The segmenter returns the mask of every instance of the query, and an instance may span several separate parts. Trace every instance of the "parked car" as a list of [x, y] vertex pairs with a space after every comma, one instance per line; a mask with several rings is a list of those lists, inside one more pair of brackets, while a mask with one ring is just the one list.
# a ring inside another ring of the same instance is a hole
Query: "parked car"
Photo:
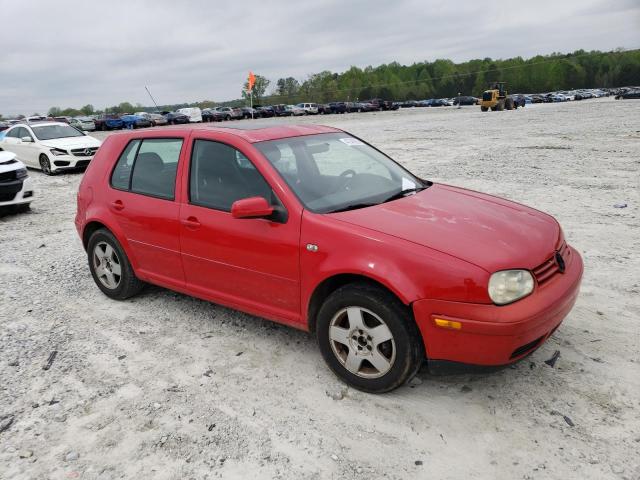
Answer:
[[469, 106], [470, 105], [478, 105], [479, 103], [479, 99], [475, 97], [471, 96], [460, 96], [453, 99], [453, 105]]
[[[60, 122], [70, 124], [72, 117], [66, 116], [56, 116], [58, 117], [53, 117], [53, 121], [58, 122]], [[40, 120], [43, 120], [41, 117]]]
[[37, 125], [19, 124], [11, 127], [0, 141], [0, 149], [14, 153], [19, 160], [29, 167], [41, 169], [46, 175], [52, 175], [62, 170], [78, 168], [88, 166], [102, 142], [65, 123], [59, 122], [44, 122]]
[[201, 109], [198, 107], [187, 107], [176, 110], [178, 114], [179, 113], [186, 115], [191, 123], [198, 123], [203, 122]]
[[346, 102], [330, 102], [329, 105], [331, 109], [332, 113], [336, 114], [340, 113], [344, 113], [347, 112], [347, 106]]
[[10, 126], [10, 124], [9, 123], [4, 121], [0, 121], [0, 131], [2, 131], [7, 130]]
[[260, 117], [259, 112], [255, 109], [251, 107], [241, 107], [242, 114], [244, 119], [252, 119], [258, 118]]
[[190, 123], [189, 117], [183, 114], [175, 112], [164, 112], [162, 113], [169, 125], [184, 124]]
[[317, 106], [319, 115], [320, 114], [329, 114], [333, 113], [330, 104], [318, 104]]
[[0, 211], [5, 211], [12, 209], [20, 212], [28, 210], [31, 203], [34, 197], [34, 191], [31, 179], [29, 177], [28, 172], [24, 164], [16, 159], [16, 153], [8, 151], [0, 151]]
[[294, 112], [287, 108], [287, 105], [283, 104], [277, 104], [271, 106], [272, 111], [274, 112], [274, 116], [281, 117], [288, 116], [292, 116]]
[[103, 114], [94, 116], [94, 122], [97, 130], [107, 131], [108, 130], [122, 129], [124, 124], [122, 120], [118, 116], [111, 114]]
[[359, 111], [364, 112], [366, 112], [379, 111], [380, 109], [379, 105], [375, 105], [370, 102], [366, 101], [364, 102], [359, 102], [360, 107]]
[[168, 121], [163, 115], [158, 113], [141, 112], [137, 112], [134, 114], [146, 118], [151, 124], [151, 126], [160, 126], [167, 125]]
[[147, 128], [153, 126], [151, 120], [141, 115], [130, 114], [128, 115], [123, 115], [120, 117], [123, 122], [124, 128], [132, 129], [141, 128]]
[[286, 112], [287, 112], [292, 116], [301, 116], [306, 115], [306, 114], [305, 110], [301, 108], [296, 105], [286, 105], [285, 108]]
[[347, 113], [357, 112], [361, 112], [362, 110], [362, 105], [358, 102], [345, 102], [346, 110]]
[[206, 108], [202, 110], [202, 116], [203, 122], [213, 122], [222, 121], [225, 119], [225, 115], [223, 113], [211, 108]]
[[81, 130], [86, 131], [95, 131], [96, 127], [95, 123], [93, 119], [89, 117], [75, 117], [70, 120], [69, 124]]
[[270, 118], [275, 116], [275, 112], [272, 106], [258, 106], [260, 107], [256, 107], [256, 109], [259, 113], [261, 118]]
[[400, 107], [391, 101], [385, 100], [379, 98], [375, 98], [370, 100], [366, 102], [370, 103], [375, 106], [379, 110], [385, 110], [383, 111], [392, 110], [396, 110]]
[[318, 114], [318, 109], [317, 104], [313, 103], [301, 103], [297, 104], [298, 107], [303, 109], [308, 115], [313, 115]]
[[532, 353], [551, 336], [576, 302], [583, 270], [580, 254], [566, 242], [558, 221], [545, 213], [504, 199], [419, 178], [365, 142], [335, 128], [309, 125], [255, 129], [208, 128], [193, 139], [191, 128], [173, 129], [168, 139], [148, 131], [109, 136], [80, 183], [75, 221], [95, 284], [107, 296], [120, 301], [139, 293], [146, 282], [176, 290], [314, 333], [327, 365], [350, 386], [369, 392], [387, 392], [407, 382], [426, 360], [432, 369], [461, 364], [496, 366], [514, 363]]
[[215, 110], [223, 114], [225, 120], [238, 120], [243, 118], [242, 110], [238, 108], [228, 107], [216, 107]]

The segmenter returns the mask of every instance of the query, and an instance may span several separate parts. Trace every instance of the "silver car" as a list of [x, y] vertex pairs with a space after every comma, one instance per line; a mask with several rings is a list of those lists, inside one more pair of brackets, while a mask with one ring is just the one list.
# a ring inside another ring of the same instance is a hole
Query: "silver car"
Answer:
[[76, 117], [69, 120], [69, 124], [81, 130], [86, 131], [95, 131], [96, 127], [95, 123], [93, 119], [88, 117]]

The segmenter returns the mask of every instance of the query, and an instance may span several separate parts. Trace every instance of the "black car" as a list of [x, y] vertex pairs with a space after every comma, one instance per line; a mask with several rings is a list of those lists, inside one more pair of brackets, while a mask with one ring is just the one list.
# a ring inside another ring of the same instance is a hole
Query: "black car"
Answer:
[[332, 102], [328, 104], [332, 112], [333, 113], [337, 114], [339, 113], [343, 113], [347, 112], [347, 106], [346, 102]]
[[191, 121], [188, 116], [180, 113], [174, 112], [161, 112], [165, 117], [170, 125], [183, 124], [187, 124]]
[[479, 99], [475, 97], [471, 96], [459, 96], [454, 99], [453, 104], [454, 105], [459, 105], [464, 106], [475, 105], [479, 104]]
[[260, 116], [259, 112], [255, 109], [251, 107], [243, 107], [241, 108], [242, 114], [244, 119], [259, 118], [260, 118]]
[[277, 104], [270, 107], [273, 109], [274, 115], [275, 116], [281, 117], [286, 116], [292, 116], [293, 112], [292, 111], [287, 109], [285, 104]]
[[202, 118], [203, 122], [216, 122], [225, 120], [225, 115], [220, 112], [216, 110], [208, 108], [206, 108], [202, 110]]
[[373, 99], [365, 101], [372, 104], [379, 110], [385, 111], [392, 110], [397, 110], [399, 107], [391, 101], [385, 100], [379, 98], [375, 98]]
[[318, 114], [329, 114], [333, 113], [332, 109], [330, 105], [331, 104], [317, 104], [318, 112]]
[[255, 108], [258, 113], [259, 113], [261, 118], [270, 118], [275, 116], [275, 112], [272, 106], [260, 106]]

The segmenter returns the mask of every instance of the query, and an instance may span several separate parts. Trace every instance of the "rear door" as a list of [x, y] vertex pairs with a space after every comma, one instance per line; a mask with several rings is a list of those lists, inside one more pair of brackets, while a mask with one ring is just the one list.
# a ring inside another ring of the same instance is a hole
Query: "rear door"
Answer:
[[178, 164], [185, 140], [183, 136], [169, 138], [156, 138], [134, 139], [127, 144], [111, 174], [108, 196], [108, 204], [129, 244], [136, 266], [136, 271], [146, 279], [167, 286], [183, 287], [184, 279], [180, 251], [179, 204], [176, 197], [176, 183], [178, 179]]
[[[240, 147], [224, 142], [232, 136], [220, 134], [217, 140], [209, 136], [192, 140], [190, 164], [183, 175], [186, 189], [180, 211], [182, 255], [187, 287], [199, 295], [217, 302], [288, 323], [297, 323], [300, 317], [299, 243], [301, 211], [296, 214], [285, 206], [272, 187], [250, 158], [251, 153], [243, 152]], [[256, 196], [264, 197], [282, 213], [277, 218], [267, 219], [262, 218], [242, 219], [233, 218], [230, 212], [233, 201]]]

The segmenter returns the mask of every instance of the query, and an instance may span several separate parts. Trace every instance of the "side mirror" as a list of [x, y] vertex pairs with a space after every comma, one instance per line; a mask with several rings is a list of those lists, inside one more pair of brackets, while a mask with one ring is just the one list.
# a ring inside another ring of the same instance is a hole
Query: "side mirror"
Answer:
[[270, 206], [266, 199], [262, 197], [251, 197], [236, 201], [232, 204], [231, 211], [232, 217], [240, 219], [245, 218], [263, 218], [271, 216], [274, 210], [272, 206]]
[[32, 143], [33, 141], [33, 139], [29, 136], [23, 136], [25, 137], [21, 137], [21, 141], [25, 143]]

